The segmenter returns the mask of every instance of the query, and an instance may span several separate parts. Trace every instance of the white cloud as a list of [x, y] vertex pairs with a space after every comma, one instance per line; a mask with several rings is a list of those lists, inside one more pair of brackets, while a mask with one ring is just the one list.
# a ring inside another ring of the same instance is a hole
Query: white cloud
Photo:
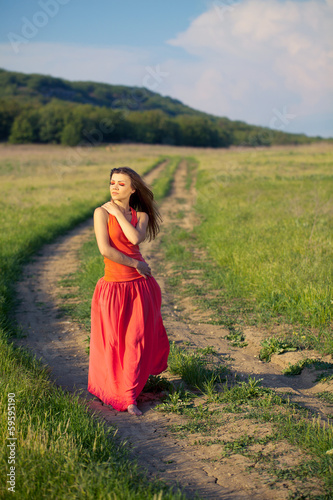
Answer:
[[[295, 114], [295, 122], [299, 120], [300, 132], [302, 128], [302, 118], [314, 114], [324, 113], [333, 108], [332, 104], [333, 68], [332, 62], [333, 54], [331, 29], [333, 22], [333, 1], [310, 0], [305, 2], [269, 0], [245, 0], [239, 3], [216, 1], [209, 10], [194, 20], [187, 30], [168, 42], [197, 57], [197, 62], [190, 65], [190, 73], [182, 63], [183, 78], [181, 87], [175, 79], [172, 86], [172, 93], [189, 104], [211, 112], [268, 126], [272, 115], [272, 109], [287, 106], [289, 112]], [[173, 61], [173, 72], [177, 73], [177, 61]]]
[[[89, 80], [117, 84], [145, 86], [157, 92], [174, 97], [195, 108], [218, 115], [267, 126], [274, 121], [276, 127], [283, 127], [287, 132], [291, 131], [333, 136], [333, 128], [328, 125], [328, 113], [333, 111], [332, 87], [333, 83], [333, 53], [331, 29], [333, 22], [333, 0], [308, 0], [299, 2], [295, 0], [244, 0], [236, 2], [229, 0], [215, 0], [207, 11], [193, 20], [188, 29], [168, 42], [175, 56], [166, 60], [165, 48], [115, 47], [99, 47], [29, 41], [20, 45], [17, 54], [9, 44], [0, 44], [0, 67], [15, 71], [44, 73], [72, 80]], [[281, 113], [285, 110], [296, 117], [286, 123], [276, 121], [276, 109]], [[184, 57], [184, 53], [192, 56]]]

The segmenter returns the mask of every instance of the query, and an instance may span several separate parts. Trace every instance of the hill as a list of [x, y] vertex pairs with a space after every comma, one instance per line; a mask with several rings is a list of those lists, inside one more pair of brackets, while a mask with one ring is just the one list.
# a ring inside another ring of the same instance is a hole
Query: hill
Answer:
[[309, 143], [322, 138], [310, 138], [303, 134], [292, 134], [263, 127], [254, 126], [241, 121], [233, 121], [225, 117], [218, 117], [198, 111], [171, 97], [165, 97], [143, 87], [133, 87], [93, 82], [74, 82], [45, 75], [18, 73], [0, 69], [0, 141], [22, 142], [60, 143], [72, 146], [85, 143], [94, 144], [105, 142], [120, 142], [124, 141], [196, 146], [225, 147], [232, 145], [257, 146], [265, 145]]

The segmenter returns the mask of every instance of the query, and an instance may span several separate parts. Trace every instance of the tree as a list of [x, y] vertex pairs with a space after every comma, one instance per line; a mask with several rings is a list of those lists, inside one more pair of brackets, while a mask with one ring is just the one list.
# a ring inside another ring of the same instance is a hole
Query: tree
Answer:
[[167, 114], [160, 110], [151, 110], [153, 111], [135, 112], [130, 113], [127, 120], [131, 128], [130, 139], [136, 142], [167, 144], [174, 144], [178, 143], [179, 130], [179, 126], [174, 119], [170, 118]]
[[62, 132], [64, 128], [68, 116], [70, 112], [66, 106], [62, 103], [55, 101], [50, 101], [52, 102], [43, 107], [39, 109], [39, 138], [41, 142], [46, 143], [61, 143]]
[[0, 141], [4, 141], [8, 140], [14, 120], [21, 113], [22, 109], [18, 102], [11, 100], [6, 100], [2, 99], [4, 100], [0, 100]]
[[70, 146], [74, 146], [78, 145], [81, 139], [80, 127], [75, 123], [71, 123], [67, 123], [62, 131], [61, 136], [61, 143], [64, 145]]
[[9, 138], [9, 143], [27, 143], [38, 142], [39, 136], [39, 116], [37, 111], [33, 110], [25, 110], [18, 116], [14, 120]]

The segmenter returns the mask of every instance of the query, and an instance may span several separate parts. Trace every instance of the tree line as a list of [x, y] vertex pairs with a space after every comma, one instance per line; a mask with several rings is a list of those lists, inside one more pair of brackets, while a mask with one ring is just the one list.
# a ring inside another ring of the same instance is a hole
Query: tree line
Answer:
[[84, 144], [91, 145], [110, 142], [137, 142], [206, 147], [227, 147], [231, 145], [260, 146], [309, 143], [321, 139], [307, 136], [303, 134], [291, 134], [284, 131], [251, 125], [241, 121], [233, 121], [225, 117], [218, 117], [201, 112], [187, 106], [176, 99], [159, 94], [143, 87], [132, 87], [94, 82], [73, 82], [47, 75], [18, 73], [0, 69], [0, 141], [8, 141], [12, 143], [52, 143], [73, 146]]
[[261, 127], [250, 126], [242, 122], [232, 122], [228, 120], [205, 116], [182, 114], [171, 116], [160, 109], [137, 111], [119, 110], [87, 104], [80, 104], [53, 99], [45, 104], [38, 102], [28, 103], [13, 99], [0, 99], [0, 141], [7, 141], [11, 143], [41, 143], [62, 144], [67, 146], [88, 145], [97, 145], [103, 143], [130, 142], [218, 148], [233, 145], [256, 146], [266, 146], [280, 144], [299, 144], [316, 140], [300, 134], [289, 134]]

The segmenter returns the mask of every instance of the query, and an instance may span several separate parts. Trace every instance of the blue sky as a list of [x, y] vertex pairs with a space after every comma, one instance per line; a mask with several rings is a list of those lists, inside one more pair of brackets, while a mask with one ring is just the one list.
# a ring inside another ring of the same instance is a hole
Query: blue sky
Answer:
[[163, 95], [170, 95], [195, 108], [220, 116], [224, 116], [289, 132], [303, 132], [309, 135], [333, 136], [332, 57], [333, 0], [171, 0], [167, 2], [159, 0], [95, 0], [13, 0], [9, 1], [0, 0], [1, 13], [0, 28], [0, 67], [15, 71], [42, 73], [73, 80], [89, 80], [109, 83], [144, 86]]

